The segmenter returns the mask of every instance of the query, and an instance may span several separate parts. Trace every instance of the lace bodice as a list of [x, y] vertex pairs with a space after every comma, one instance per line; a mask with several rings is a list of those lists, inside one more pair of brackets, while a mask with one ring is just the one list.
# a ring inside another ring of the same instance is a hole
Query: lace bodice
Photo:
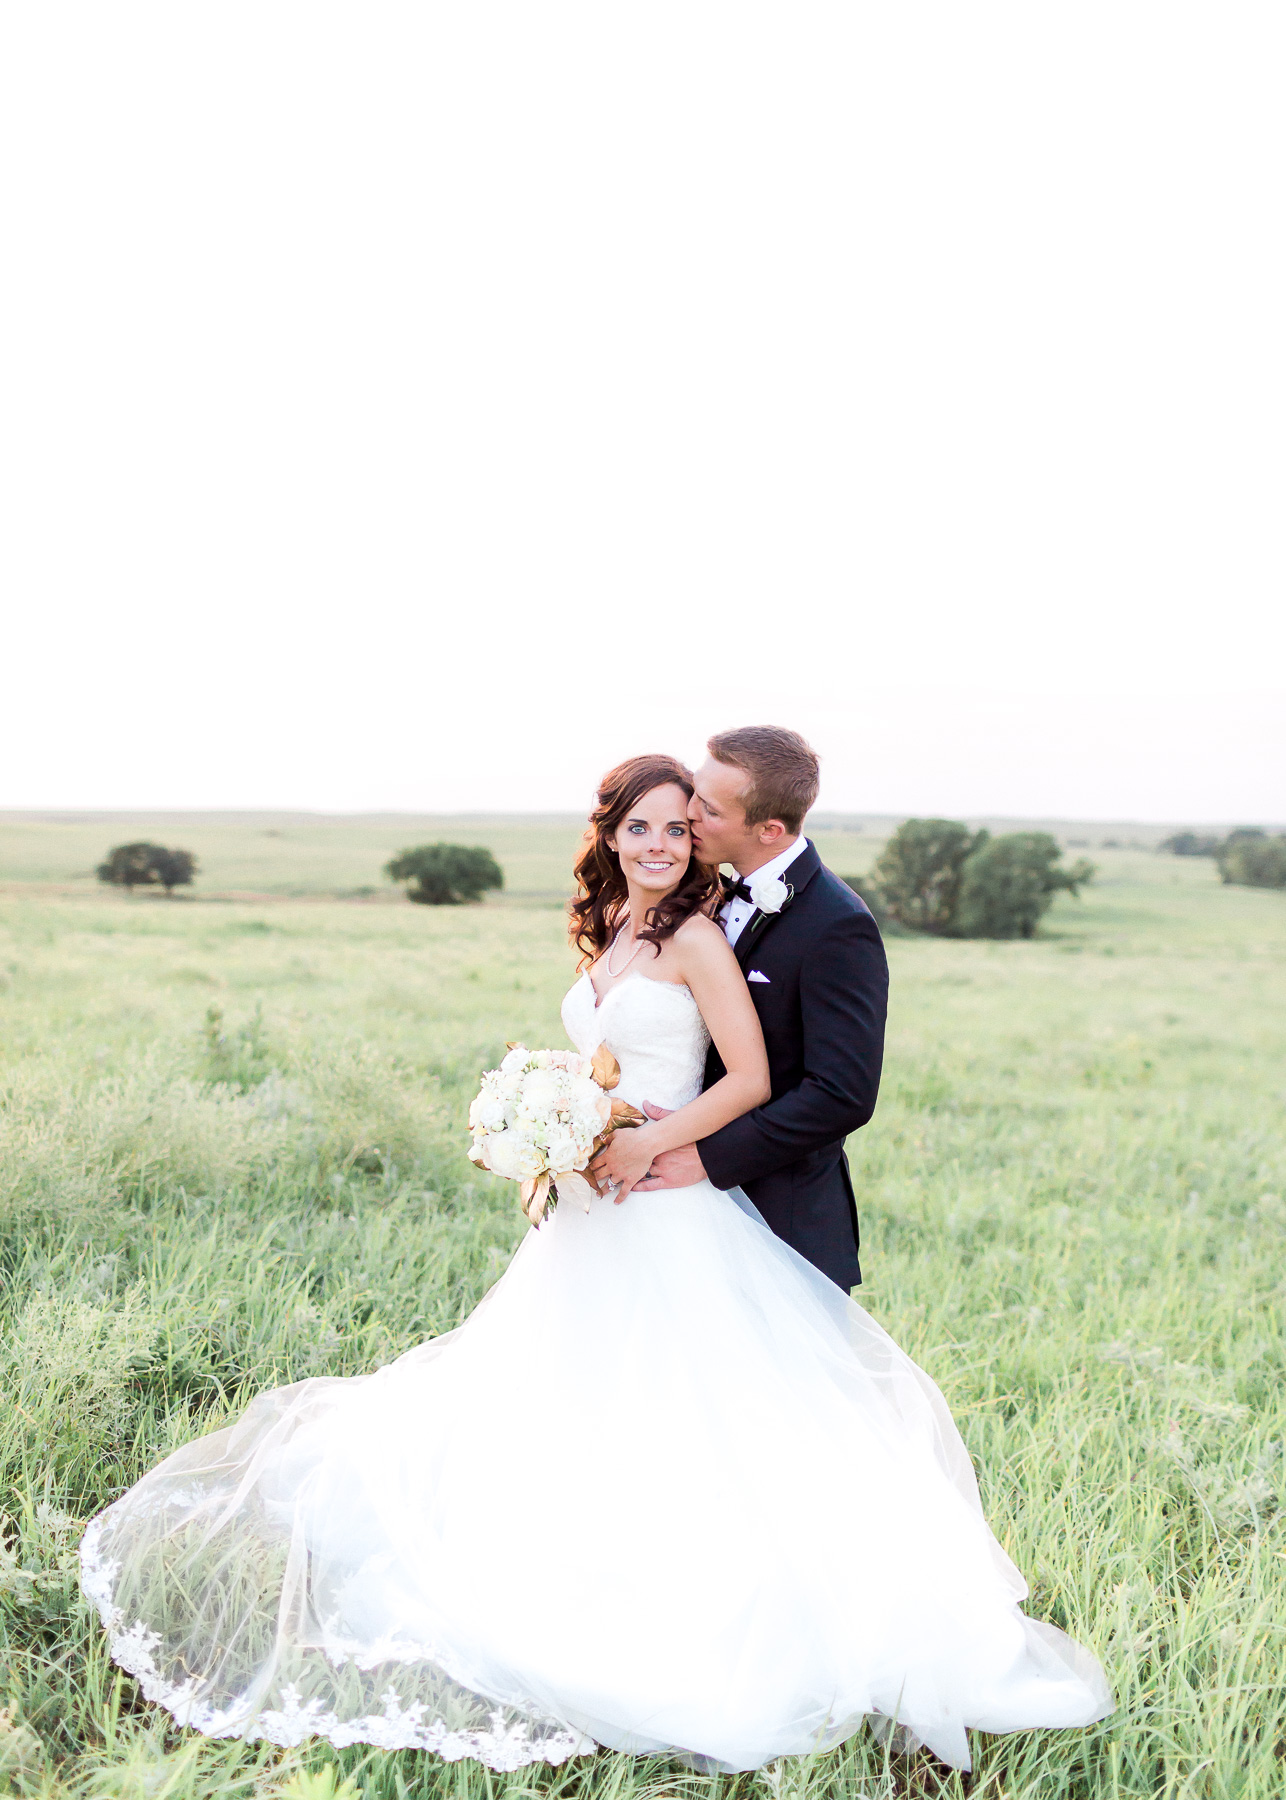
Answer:
[[599, 1006], [587, 971], [564, 997], [561, 1019], [578, 1052], [589, 1057], [602, 1042], [616, 1055], [622, 1074], [614, 1095], [640, 1107], [645, 1100], [674, 1110], [699, 1096], [710, 1037], [696, 1002], [687, 986], [632, 973], [611, 988]]

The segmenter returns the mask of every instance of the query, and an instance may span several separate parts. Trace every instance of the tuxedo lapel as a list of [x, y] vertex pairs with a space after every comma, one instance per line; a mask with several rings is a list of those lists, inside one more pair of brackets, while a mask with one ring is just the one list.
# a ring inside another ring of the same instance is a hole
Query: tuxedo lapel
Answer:
[[789, 899], [777, 913], [754, 912], [745, 924], [734, 946], [734, 952], [741, 967], [745, 969], [752, 953], [760, 947], [764, 939], [776, 924], [789, 912], [792, 903]]
[[761, 934], [772, 918], [781, 915], [767, 915], [757, 909], [746, 922], [738, 936], [734, 947], [734, 954], [744, 970], [751, 951]]

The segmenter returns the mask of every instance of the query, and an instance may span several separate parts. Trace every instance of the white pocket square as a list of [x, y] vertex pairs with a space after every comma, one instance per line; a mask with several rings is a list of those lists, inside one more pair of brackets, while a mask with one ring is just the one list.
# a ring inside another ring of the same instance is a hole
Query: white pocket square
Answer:
[[750, 970], [746, 979], [750, 982], [756, 982], [770, 984], [770, 978], [757, 970]]

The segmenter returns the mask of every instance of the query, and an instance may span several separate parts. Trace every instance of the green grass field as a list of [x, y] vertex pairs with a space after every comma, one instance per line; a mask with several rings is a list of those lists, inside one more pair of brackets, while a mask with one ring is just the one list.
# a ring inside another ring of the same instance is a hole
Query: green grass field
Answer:
[[[344, 818], [294, 814], [0, 815], [0, 890], [78, 896], [96, 892], [95, 870], [112, 844], [143, 838], [187, 848], [198, 857], [200, 872], [191, 894], [206, 898], [343, 898], [397, 904], [402, 894], [381, 875], [384, 864], [404, 846], [442, 840], [491, 848], [505, 871], [505, 891], [488, 897], [488, 904], [560, 904], [572, 886], [571, 869], [584, 822], [568, 815], [530, 816], [393, 815]], [[835, 820], [812, 832], [830, 862], [845, 871], [868, 867], [889, 826]]]
[[[48, 894], [84, 895], [95, 890], [94, 870], [112, 844], [143, 838], [185, 848], [196, 854], [201, 869], [193, 891], [204, 898], [341, 897], [395, 903], [399, 893], [381, 876], [384, 863], [406, 845], [442, 840], [491, 848], [505, 869], [504, 903], [560, 902], [569, 889], [571, 864], [584, 823], [572, 816], [406, 815], [335, 817], [313, 814], [0, 814], [0, 891], [39, 887]], [[810, 822], [810, 832], [830, 865], [844, 873], [866, 869], [896, 821], [823, 815]], [[1048, 829], [1075, 848], [1123, 844], [1151, 850], [1165, 828], [1134, 825], [1080, 826], [1033, 820], [1031, 828]], [[1016, 822], [978, 819], [994, 830], [1017, 829]]]
[[[522, 1229], [512, 1191], [466, 1162], [462, 1119], [477, 1074], [511, 1038], [562, 1043], [557, 1006], [573, 970], [557, 904], [577, 832], [571, 821], [209, 823], [208, 834], [88, 823], [0, 823], [0, 1306], [2, 1310], [0, 1791], [177, 1800], [270, 1795], [326, 1800], [346, 1778], [371, 1796], [840, 1796], [971, 1794], [1001, 1800], [1086, 1796], [1279, 1796], [1286, 1787], [1286, 1564], [1282, 1310], [1286, 1291], [1286, 894], [1220, 887], [1210, 863], [1096, 848], [1102, 876], [1079, 903], [1061, 898], [1037, 941], [997, 945], [893, 938], [889, 1061], [876, 1120], [850, 1144], [864, 1228], [865, 1304], [943, 1386], [975, 1457], [993, 1526], [1032, 1582], [1030, 1609], [1095, 1646], [1119, 1694], [1119, 1712], [1094, 1731], [976, 1739], [973, 1776], [946, 1775], [925, 1757], [891, 1758], [864, 1736], [833, 1756], [733, 1781], [615, 1757], [505, 1777], [397, 1753], [273, 1752], [179, 1734], [109, 1665], [74, 1582], [74, 1548], [83, 1522], [167, 1450], [234, 1413], [260, 1387], [314, 1373], [364, 1371], [459, 1320], [503, 1269]], [[490, 844], [507, 868], [507, 892], [476, 907], [443, 910], [324, 896], [380, 886], [379, 864], [402, 843], [437, 835]], [[85, 876], [111, 843], [138, 834], [189, 845], [208, 871], [192, 897], [114, 896]], [[821, 832], [822, 851], [843, 874], [870, 866], [874, 834]]]

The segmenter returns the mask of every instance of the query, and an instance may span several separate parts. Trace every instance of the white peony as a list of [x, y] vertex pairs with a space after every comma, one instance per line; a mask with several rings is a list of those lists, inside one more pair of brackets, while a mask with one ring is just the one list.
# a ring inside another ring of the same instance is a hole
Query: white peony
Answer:
[[528, 1138], [516, 1131], [506, 1131], [488, 1136], [485, 1147], [487, 1165], [493, 1173], [508, 1179], [521, 1181], [533, 1178], [543, 1172], [545, 1159], [541, 1150]]
[[553, 1109], [563, 1097], [565, 1092], [565, 1078], [558, 1071], [537, 1069], [526, 1075], [522, 1087], [522, 1110], [533, 1117], [543, 1116]]
[[577, 1168], [586, 1151], [570, 1131], [558, 1130], [551, 1133], [546, 1148], [546, 1155], [549, 1168], [556, 1176]]

